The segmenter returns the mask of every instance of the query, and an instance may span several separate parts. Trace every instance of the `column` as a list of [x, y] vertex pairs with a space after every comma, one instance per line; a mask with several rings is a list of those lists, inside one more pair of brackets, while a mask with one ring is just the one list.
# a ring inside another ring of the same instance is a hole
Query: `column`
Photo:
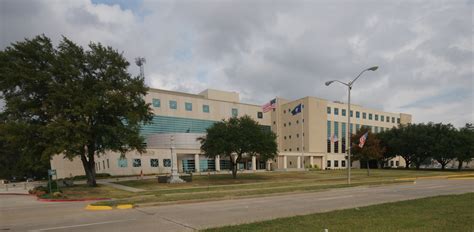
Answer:
[[310, 164], [313, 168], [314, 166], [314, 161], [313, 156], [310, 156]]
[[298, 169], [301, 168], [301, 156], [298, 156], [297, 159], [297, 167]]
[[266, 163], [266, 169], [267, 171], [271, 171], [271, 162], [273, 161], [267, 160]]
[[218, 173], [220, 170], [220, 157], [218, 154], [215, 158], [215, 169]]
[[256, 156], [254, 156], [256, 155], [252, 156], [252, 170], [255, 171], [256, 171]]
[[200, 159], [199, 158], [199, 154], [195, 154], [194, 156], [195, 164], [195, 172], [200, 172], [200, 164], [199, 166], [200, 162], [199, 164]]
[[283, 157], [283, 169], [287, 169], [287, 157], [285, 154]]

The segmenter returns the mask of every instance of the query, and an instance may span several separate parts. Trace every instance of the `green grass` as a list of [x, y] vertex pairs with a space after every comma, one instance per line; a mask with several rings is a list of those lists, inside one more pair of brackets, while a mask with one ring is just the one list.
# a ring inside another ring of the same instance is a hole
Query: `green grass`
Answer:
[[134, 193], [132, 193], [107, 186], [98, 184], [98, 187], [91, 188], [86, 185], [77, 185], [70, 187], [62, 187], [61, 190], [66, 198], [71, 199], [75, 199], [98, 198], [126, 198], [134, 196]]
[[395, 231], [411, 231], [415, 232], [434, 231], [474, 231], [474, 193], [467, 193], [469, 194], [443, 196], [391, 203], [358, 208], [334, 211], [326, 213], [320, 213], [303, 216], [290, 217], [255, 223], [224, 227], [204, 230], [208, 232], [218, 232], [223, 231], [227, 232], [250, 231], [323, 231], [328, 228], [329, 232], [342, 231], [381, 231], [388, 232]]
[[[189, 183], [179, 184], [169, 184], [157, 183], [157, 179], [136, 180], [117, 182], [115, 183], [146, 190], [146, 191], [138, 193], [130, 193], [118, 190], [118, 192], [111, 191], [110, 187], [100, 186], [99, 191], [102, 187], [104, 194], [100, 197], [105, 197], [114, 198], [114, 201], [97, 203], [103, 205], [122, 203], [144, 204], [146, 203], [159, 204], [180, 201], [201, 201], [251, 197], [273, 194], [279, 194], [299, 192], [320, 191], [325, 189], [347, 187], [345, 170], [327, 171], [291, 172], [272, 172], [245, 174], [241, 174], [235, 179], [229, 174], [193, 176], [193, 181]], [[365, 170], [355, 169], [352, 173], [352, 186], [388, 184], [403, 182], [398, 178], [459, 174], [474, 174], [474, 172], [419, 171], [411, 170], [371, 170], [371, 176], [368, 177]], [[81, 190], [80, 195], [86, 196], [91, 194], [95, 197], [100, 196], [99, 192], [88, 193], [86, 187]]]

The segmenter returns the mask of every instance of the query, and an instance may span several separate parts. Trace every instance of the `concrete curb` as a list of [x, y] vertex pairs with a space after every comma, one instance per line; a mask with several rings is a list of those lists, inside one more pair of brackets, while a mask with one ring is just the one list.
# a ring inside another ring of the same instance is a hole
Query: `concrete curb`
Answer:
[[92, 201], [107, 200], [111, 200], [111, 198], [95, 198], [77, 199], [51, 199], [41, 198], [37, 198], [38, 201], [49, 202], [75, 202]]
[[[113, 210], [114, 208], [110, 206], [101, 206], [87, 205], [85, 208], [85, 210], [94, 211], [100, 211], [109, 210]], [[126, 209], [131, 209], [135, 207], [131, 204], [119, 204], [121, 205], [117, 205], [115, 209], [123, 210]]]
[[458, 174], [454, 175], [450, 175], [432, 176], [428, 176], [416, 177], [404, 178], [394, 179], [397, 180], [414, 180], [412, 181], [419, 179], [445, 179], [462, 178], [472, 178], [473, 176], [473, 174]]
[[0, 195], [21, 195], [28, 196], [32, 194], [24, 193], [0, 193]]

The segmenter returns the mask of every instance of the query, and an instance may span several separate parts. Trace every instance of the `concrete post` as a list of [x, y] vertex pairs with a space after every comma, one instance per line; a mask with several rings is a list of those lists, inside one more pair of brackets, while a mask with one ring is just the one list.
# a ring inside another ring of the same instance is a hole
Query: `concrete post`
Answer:
[[272, 161], [268, 160], [266, 162], [266, 169], [267, 171], [271, 171], [271, 162]]
[[301, 168], [302, 166], [301, 165], [301, 160], [302, 162], [301, 157], [302, 156], [298, 156], [297, 159], [297, 168]]
[[252, 170], [255, 171], [256, 171], [256, 156], [252, 156]]
[[310, 156], [310, 164], [313, 168], [314, 166], [314, 161], [313, 156]]
[[182, 183], [186, 182], [179, 177], [178, 168], [177, 156], [174, 145], [174, 138], [172, 135], [170, 141], [171, 145], [170, 147], [171, 153], [171, 159], [172, 163], [171, 174], [170, 178], [168, 180], [169, 183]]
[[199, 159], [200, 161], [199, 154], [196, 154], [194, 155], [195, 165], [195, 172], [200, 172], [200, 166]]
[[215, 157], [215, 169], [218, 173], [220, 170], [220, 156], [219, 155]]
[[287, 169], [287, 157], [285, 154], [283, 157], [283, 169]]

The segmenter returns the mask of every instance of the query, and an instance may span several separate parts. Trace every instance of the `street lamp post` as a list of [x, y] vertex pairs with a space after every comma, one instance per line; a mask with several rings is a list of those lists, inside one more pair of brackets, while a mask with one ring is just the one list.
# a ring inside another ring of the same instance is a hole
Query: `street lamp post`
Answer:
[[360, 74], [353, 80], [347, 83], [342, 82], [338, 80], [334, 80], [328, 81], [324, 85], [328, 86], [334, 82], [337, 82], [342, 84], [348, 87], [348, 103], [347, 122], [348, 122], [346, 130], [346, 135], [348, 139], [348, 143], [349, 145], [347, 151], [347, 157], [348, 162], [347, 167], [347, 183], [351, 185], [351, 139], [350, 130], [351, 126], [350, 121], [350, 111], [351, 113], [350, 106], [350, 98], [352, 86], [355, 81], [366, 71], [374, 71], [378, 69], [378, 66], [374, 66], [372, 67], [364, 70], [360, 72]]

